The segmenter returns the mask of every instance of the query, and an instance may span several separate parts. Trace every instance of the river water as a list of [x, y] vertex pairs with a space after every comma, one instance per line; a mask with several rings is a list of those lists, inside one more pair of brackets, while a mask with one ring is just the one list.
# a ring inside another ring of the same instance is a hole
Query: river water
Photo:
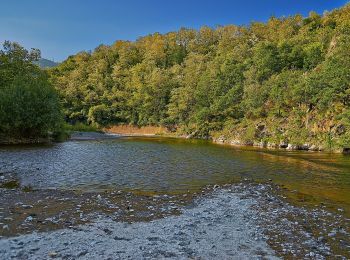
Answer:
[[164, 138], [123, 137], [111, 140], [89, 141], [72, 141], [58, 144], [42, 146], [8, 146], [0, 148], [0, 173], [10, 172], [16, 174], [22, 185], [30, 186], [36, 189], [62, 189], [86, 191], [121, 190], [131, 190], [140, 192], [173, 193], [183, 193], [188, 191], [197, 191], [207, 185], [233, 183], [245, 179], [261, 182], [273, 182], [283, 187], [287, 196], [297, 203], [319, 204], [323, 203], [336, 210], [343, 209], [348, 213], [350, 208], [350, 157], [339, 154], [246, 148], [242, 148], [213, 144], [205, 141]]

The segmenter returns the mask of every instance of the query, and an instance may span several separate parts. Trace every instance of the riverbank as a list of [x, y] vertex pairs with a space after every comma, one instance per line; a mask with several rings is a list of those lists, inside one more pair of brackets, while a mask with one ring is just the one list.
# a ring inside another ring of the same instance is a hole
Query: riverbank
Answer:
[[[319, 142], [315, 143], [313, 142], [295, 143], [286, 141], [274, 142], [262, 140], [265, 138], [255, 139], [238, 138], [240, 136], [230, 137], [224, 135], [219, 132], [214, 134], [214, 136], [210, 136], [205, 140], [210, 140], [215, 143], [236, 146], [248, 146], [260, 148], [275, 149], [289, 150], [293, 151], [297, 150], [318, 152], [322, 151], [339, 153], [350, 154], [350, 147], [340, 147], [334, 148], [327, 147]], [[197, 133], [195, 132], [186, 135], [177, 133], [174, 128], [173, 132], [162, 126], [145, 126], [141, 127], [130, 125], [116, 125], [102, 130], [106, 133], [115, 134], [123, 136], [159, 136], [180, 138], [193, 139], [197, 139]], [[263, 135], [265, 126], [262, 128], [258, 124], [255, 129], [257, 136]], [[203, 137], [198, 139], [204, 139]]]
[[[346, 155], [350, 154], [350, 147], [327, 148], [320, 144], [306, 143], [302, 144], [290, 143], [286, 141], [278, 143], [259, 140], [251, 141], [253, 140], [245, 140], [238, 138], [227, 137], [218, 133], [207, 138], [197, 138], [195, 133], [185, 135], [170, 131], [166, 128], [161, 126], [145, 126], [141, 127], [130, 125], [117, 125], [106, 128], [100, 130], [102, 131], [89, 131], [90, 127], [86, 128], [88, 131], [76, 131], [73, 130], [66, 134], [68, 136], [59, 141], [71, 140], [78, 141], [112, 139], [120, 137], [134, 137], [132, 136], [145, 137], [160, 136], [165, 137], [191, 139], [202, 139], [212, 141], [213, 143], [233, 146], [252, 147], [267, 149], [277, 149], [293, 151], [297, 151], [328, 152], [341, 153]], [[30, 139], [26, 138], [8, 139], [0, 138], [0, 145], [14, 145], [37, 144], [42, 144], [55, 142], [50, 138], [44, 138]]]
[[[180, 196], [151, 194], [145, 195], [119, 191], [101, 193], [79, 194], [72, 192], [43, 191], [31, 192], [21, 195], [21, 191], [1, 189], [2, 221], [8, 221], [7, 228], [3, 226], [0, 231], [4, 236], [4, 231], [12, 225], [9, 219], [15, 219], [22, 215], [22, 221], [13, 224], [24, 229], [20, 233], [29, 233], [21, 235], [2, 237], [0, 241], [0, 258], [46, 259], [48, 257], [75, 258], [81, 257], [105, 259], [112, 258], [162, 258], [166, 257], [177, 258], [273, 258], [278, 257], [323, 259], [336, 256], [340, 259], [350, 257], [350, 222], [340, 213], [330, 213], [322, 207], [311, 209], [291, 205], [278, 192], [279, 186], [244, 182], [239, 184], [207, 187], [197, 194], [184, 194]], [[37, 229], [41, 224], [45, 229]], [[52, 214], [50, 217], [41, 214]], [[9, 216], [5, 212], [12, 212]]]
[[102, 129], [107, 133], [108, 133], [126, 136], [147, 136], [164, 135], [168, 135], [172, 134], [167, 130], [167, 128], [160, 126], [145, 126], [141, 127], [130, 125], [117, 125]]

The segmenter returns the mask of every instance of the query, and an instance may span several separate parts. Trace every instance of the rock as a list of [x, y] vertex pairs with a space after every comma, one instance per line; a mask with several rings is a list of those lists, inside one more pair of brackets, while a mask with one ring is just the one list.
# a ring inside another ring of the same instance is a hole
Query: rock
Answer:
[[219, 143], [224, 143], [226, 140], [224, 136], [222, 136], [218, 137], [218, 138], [214, 140], [214, 142]]
[[89, 252], [86, 250], [84, 250], [80, 252], [77, 254], [77, 257], [81, 257], [87, 254]]
[[246, 142], [245, 140], [244, 145], [249, 146], [253, 146], [254, 142], [249, 140], [247, 141]]
[[319, 147], [318, 147], [315, 145], [311, 145], [309, 148], [309, 150], [314, 151], [319, 151]]
[[346, 131], [346, 129], [344, 125], [341, 125], [337, 126], [337, 127], [335, 131], [335, 132], [337, 135], [341, 135], [345, 133]]
[[3, 227], [1, 228], [9, 230], [9, 226], [7, 225], [3, 225]]
[[305, 143], [305, 144], [298, 146], [298, 150], [309, 150], [310, 146], [309, 144]]
[[350, 155], [350, 147], [345, 147], [342, 149], [342, 153], [348, 155]]
[[28, 216], [25, 220], [26, 222], [30, 222], [34, 219], [33, 218], [32, 216]]
[[288, 147], [288, 143], [284, 141], [282, 141], [281, 143], [280, 141], [279, 148], [284, 148], [284, 149]]
[[263, 147], [263, 148], [267, 146], [267, 143], [265, 141], [261, 141], [259, 142], [255, 141], [254, 143], [253, 141], [253, 146], [259, 147]]
[[275, 143], [268, 142], [267, 145], [268, 148], [276, 148], [279, 146]]
[[265, 125], [263, 124], [259, 125], [258, 126], [257, 124], [256, 129], [261, 132], [264, 131], [265, 127]]
[[58, 256], [58, 253], [54, 251], [50, 252], [48, 254], [49, 257], [54, 258]]
[[290, 150], [297, 150], [298, 148], [298, 146], [293, 144], [288, 144], [287, 148], [285, 149]]
[[336, 231], [332, 230], [334, 231], [332, 231], [327, 235], [330, 237], [334, 237], [336, 235]]
[[193, 132], [186, 136], [186, 140], [187, 139], [195, 138], [198, 132], [196, 131], [194, 132]]
[[232, 145], [242, 145], [242, 143], [238, 140], [231, 140], [230, 143]]
[[24, 203], [21, 207], [24, 209], [30, 209], [34, 207], [31, 205], [24, 205]]

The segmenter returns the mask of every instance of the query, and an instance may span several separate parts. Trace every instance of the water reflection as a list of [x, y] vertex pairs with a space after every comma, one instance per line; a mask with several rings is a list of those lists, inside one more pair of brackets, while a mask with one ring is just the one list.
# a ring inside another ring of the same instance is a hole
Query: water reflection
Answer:
[[260, 181], [266, 181], [270, 179], [279, 184], [283, 185], [291, 191], [296, 190], [317, 200], [324, 200], [342, 207], [349, 208], [350, 202], [350, 158], [339, 154], [335, 154], [304, 152], [294, 152], [239, 148], [211, 144], [205, 141], [162, 138], [133, 138], [99, 141], [68, 142], [50, 146], [0, 147], [0, 172], [16, 172], [23, 185], [30, 185], [36, 188], [80, 189], [86, 191], [92, 191], [110, 189], [134, 189], [132, 190], [180, 193], [189, 190], [197, 190], [208, 184], [222, 184], [237, 181], [242, 178], [248, 178]]

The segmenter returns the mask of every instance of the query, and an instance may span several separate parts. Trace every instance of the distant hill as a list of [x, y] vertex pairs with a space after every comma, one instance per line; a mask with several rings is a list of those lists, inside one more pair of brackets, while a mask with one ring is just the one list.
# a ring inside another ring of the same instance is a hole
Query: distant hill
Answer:
[[54, 61], [42, 58], [39, 61], [33, 62], [42, 68], [49, 68], [57, 66], [60, 63], [54, 62]]

